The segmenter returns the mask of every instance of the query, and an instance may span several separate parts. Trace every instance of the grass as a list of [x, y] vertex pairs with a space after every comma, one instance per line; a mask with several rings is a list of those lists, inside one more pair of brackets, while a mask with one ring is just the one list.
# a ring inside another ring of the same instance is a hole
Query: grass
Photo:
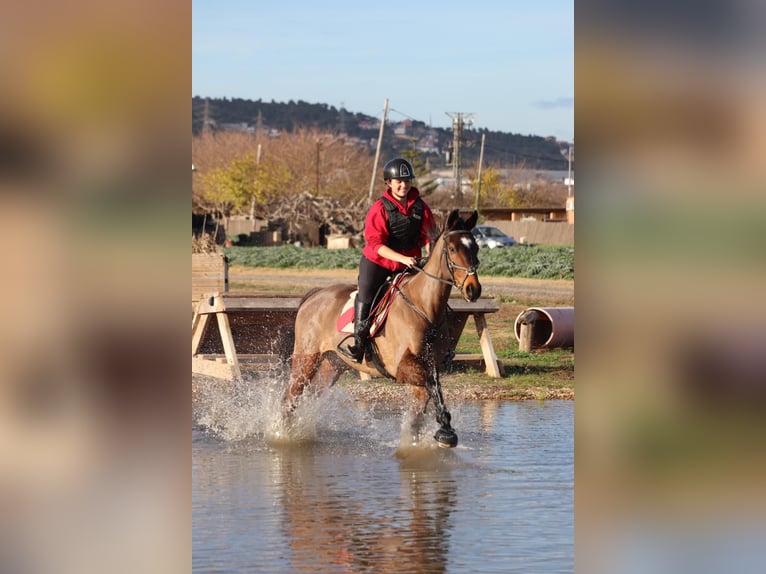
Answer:
[[[503, 376], [499, 379], [489, 377], [477, 366], [468, 366], [460, 364], [450, 372], [445, 373], [445, 385], [451, 386], [472, 385], [484, 385], [490, 387], [507, 398], [530, 398], [530, 394], [537, 398], [544, 398], [554, 391], [574, 388], [574, 349], [536, 349], [529, 352], [520, 351], [515, 332], [515, 321], [518, 314], [525, 310], [527, 306], [514, 301], [503, 301], [501, 297], [499, 303], [500, 311], [486, 315], [487, 323], [496, 355], [503, 365]], [[469, 320], [457, 345], [456, 353], [480, 354], [481, 350], [478, 334]]]
[[[574, 279], [574, 247], [567, 246], [533, 245], [535, 246], [518, 246], [502, 249], [482, 249], [479, 255], [482, 275], [502, 277], [516, 277], [536, 279]], [[222, 248], [232, 266], [276, 268], [281, 269], [358, 269], [361, 250], [356, 248], [332, 250], [320, 247], [316, 248], [299, 248], [291, 245], [270, 247], [240, 246]]]

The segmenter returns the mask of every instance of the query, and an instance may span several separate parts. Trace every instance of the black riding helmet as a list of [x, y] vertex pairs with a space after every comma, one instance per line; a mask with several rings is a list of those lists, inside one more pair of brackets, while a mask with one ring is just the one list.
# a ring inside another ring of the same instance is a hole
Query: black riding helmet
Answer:
[[415, 178], [413, 166], [404, 158], [395, 158], [386, 163], [383, 169], [383, 177], [384, 181], [392, 179], [407, 180], [411, 180]]

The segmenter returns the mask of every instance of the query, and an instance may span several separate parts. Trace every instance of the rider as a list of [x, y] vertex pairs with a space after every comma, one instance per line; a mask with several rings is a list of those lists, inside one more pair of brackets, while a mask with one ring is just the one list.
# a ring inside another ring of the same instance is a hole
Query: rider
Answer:
[[406, 159], [399, 157], [388, 161], [383, 168], [383, 176], [386, 186], [384, 194], [372, 204], [366, 215], [364, 232], [366, 243], [361, 256], [358, 277], [358, 291], [354, 305], [354, 342], [339, 350], [357, 362], [362, 361], [370, 326], [369, 315], [376, 292], [389, 276], [417, 265], [418, 258], [422, 256], [421, 248], [429, 249], [430, 243], [436, 236], [436, 227], [432, 211], [421, 197], [418, 189], [411, 184], [415, 176], [412, 165]]

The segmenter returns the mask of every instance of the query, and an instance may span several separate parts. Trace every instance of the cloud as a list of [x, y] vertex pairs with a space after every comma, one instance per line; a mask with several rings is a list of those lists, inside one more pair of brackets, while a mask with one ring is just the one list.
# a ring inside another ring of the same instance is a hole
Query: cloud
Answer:
[[543, 109], [568, 108], [566, 109], [573, 108], [574, 102], [574, 97], [560, 97], [553, 100], [539, 100], [531, 103], [536, 107]]

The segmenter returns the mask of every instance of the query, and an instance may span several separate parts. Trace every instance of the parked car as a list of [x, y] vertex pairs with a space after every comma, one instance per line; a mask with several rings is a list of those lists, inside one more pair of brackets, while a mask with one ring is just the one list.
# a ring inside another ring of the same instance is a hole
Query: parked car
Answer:
[[491, 249], [496, 248], [509, 247], [515, 245], [516, 241], [513, 237], [509, 236], [497, 228], [492, 226], [478, 225], [471, 230], [479, 247], [486, 247]]

